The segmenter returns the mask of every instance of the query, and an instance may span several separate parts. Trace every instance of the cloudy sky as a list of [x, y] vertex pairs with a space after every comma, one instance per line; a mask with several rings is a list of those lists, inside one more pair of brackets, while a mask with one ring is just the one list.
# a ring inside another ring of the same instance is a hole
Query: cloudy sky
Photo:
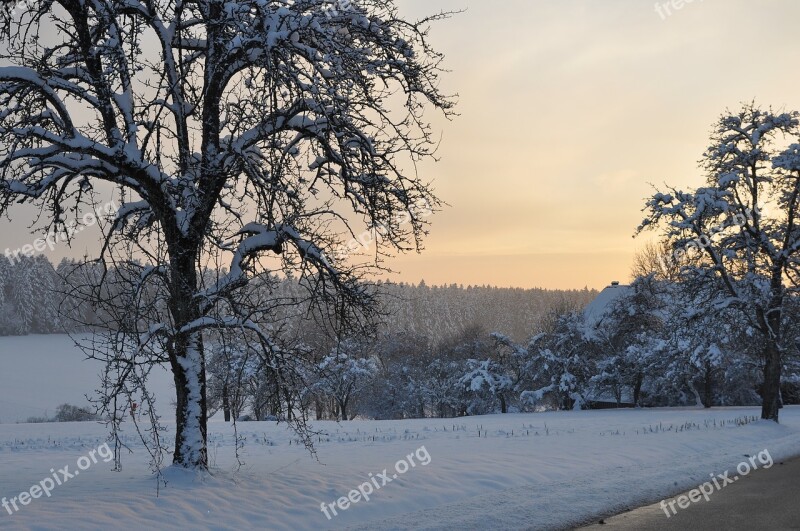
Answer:
[[[434, 123], [442, 133], [441, 162], [422, 165], [422, 177], [434, 182], [438, 195], [451, 205], [434, 218], [424, 254], [399, 257], [391, 265], [400, 272], [394, 280], [552, 288], [601, 288], [612, 280], [627, 281], [633, 255], [647, 238], [632, 239], [650, 183], [696, 186], [702, 181], [695, 165], [706, 145], [710, 126], [721, 113], [747, 99], [779, 108], [800, 109], [800, 47], [797, 27], [800, 5], [796, 0], [687, 0], [679, 10], [671, 2], [643, 0], [397, 0], [403, 14], [414, 17], [442, 10], [467, 10], [432, 27], [431, 39], [447, 56], [447, 67], [453, 71], [443, 79], [445, 91], [459, 94], [458, 118], [450, 122], [434, 117]], [[0, 222], [0, 249], [15, 248], [32, 240], [19, 220]], [[72, 250], [57, 250], [51, 257], [91, 253], [97, 239], [83, 237]]]

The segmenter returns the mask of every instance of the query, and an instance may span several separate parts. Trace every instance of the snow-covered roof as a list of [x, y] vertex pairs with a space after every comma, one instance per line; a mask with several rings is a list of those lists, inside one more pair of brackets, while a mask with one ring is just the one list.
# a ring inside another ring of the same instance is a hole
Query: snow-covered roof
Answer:
[[593, 328], [600, 324], [605, 316], [611, 309], [613, 302], [630, 291], [631, 286], [627, 285], [621, 285], [618, 283], [613, 283], [604, 289], [600, 293], [584, 310], [584, 315], [585, 321], [588, 326]]

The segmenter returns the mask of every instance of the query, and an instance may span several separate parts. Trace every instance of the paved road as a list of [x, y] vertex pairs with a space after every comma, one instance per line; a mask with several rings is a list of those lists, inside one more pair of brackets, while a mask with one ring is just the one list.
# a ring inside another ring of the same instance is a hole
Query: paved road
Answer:
[[[800, 530], [800, 458], [782, 463], [776, 463], [768, 470], [758, 470], [710, 495], [708, 503], [702, 497], [698, 503], [691, 503], [687, 509], [679, 509], [675, 504], [676, 514], [667, 517], [660, 503], [645, 507], [603, 520], [604, 524], [595, 524], [582, 529], [623, 530], [650, 531], [679, 529], [683, 531], [706, 530], [766, 530], [771, 531]], [[678, 496], [666, 499], [667, 503]]]

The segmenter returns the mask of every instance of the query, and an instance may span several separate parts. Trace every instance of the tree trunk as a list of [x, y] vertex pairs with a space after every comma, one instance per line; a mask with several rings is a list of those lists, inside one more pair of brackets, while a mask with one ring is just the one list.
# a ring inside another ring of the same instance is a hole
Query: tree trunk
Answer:
[[569, 393], [565, 391], [562, 394], [562, 410], [568, 411], [572, 410], [574, 406], [574, 402]]
[[704, 393], [704, 398], [703, 400], [705, 408], [711, 408], [713, 404], [713, 368], [707, 363], [705, 368]]
[[639, 373], [636, 378], [635, 384], [633, 390], [633, 401], [635, 407], [640, 407], [640, 399], [641, 391], [643, 383], [643, 374]]
[[[284, 389], [284, 397], [286, 401], [286, 416], [285, 420], [288, 422], [292, 422], [294, 419], [294, 412], [292, 408], [292, 399], [288, 389]], [[280, 419], [280, 411], [281, 407], [278, 398], [276, 398], [276, 407], [275, 416]]]
[[224, 421], [227, 423], [231, 421], [231, 411], [229, 397], [229, 393], [228, 384], [226, 381], [223, 385], [222, 395], [223, 403]]
[[231, 414], [232, 420], [236, 421], [240, 418], [242, 403], [241, 405], [240, 394], [238, 388], [233, 394], [231, 402]]
[[195, 259], [198, 252], [195, 245], [185, 238], [173, 237], [169, 248], [171, 272], [171, 288], [170, 309], [177, 331], [170, 354], [170, 360], [176, 387], [176, 437], [173, 461], [175, 465], [190, 469], [208, 469], [207, 440], [207, 408], [206, 363], [201, 332], [182, 330], [201, 316], [195, 295], [197, 286], [197, 272], [195, 268]]
[[501, 405], [501, 413], [506, 415], [507, 411], [507, 405], [505, 397], [501, 394], [499, 397]]
[[207, 444], [207, 414], [205, 362], [202, 341], [199, 334], [191, 334], [181, 339], [176, 346], [177, 361], [173, 365], [173, 370], [177, 396], [176, 411], [176, 438], [173, 463], [184, 468], [197, 469], [208, 469]]
[[782, 358], [780, 346], [782, 315], [781, 279], [781, 275], [775, 275], [772, 280], [772, 289], [773, 297], [766, 312], [760, 316], [763, 324], [763, 332], [765, 336], [764, 353], [764, 382], [762, 390], [762, 419], [779, 422], [781, 372]]
[[780, 389], [781, 371], [781, 355], [778, 346], [774, 340], [768, 339], [764, 351], [764, 381], [762, 389], [762, 419], [779, 422]]

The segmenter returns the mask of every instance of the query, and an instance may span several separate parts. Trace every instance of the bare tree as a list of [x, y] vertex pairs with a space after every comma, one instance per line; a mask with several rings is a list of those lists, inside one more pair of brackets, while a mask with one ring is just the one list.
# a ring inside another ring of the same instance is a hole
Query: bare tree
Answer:
[[667, 240], [656, 242], [649, 242], [634, 255], [634, 262], [631, 268], [631, 276], [634, 280], [639, 278], [651, 276], [655, 280], [665, 280], [674, 282], [680, 280], [680, 264], [675, 258], [671, 243]]
[[[118, 345], [113, 358], [169, 363], [177, 387], [175, 465], [207, 469], [205, 331], [249, 333], [269, 361], [284, 360], [267, 322], [271, 311], [241, 296], [251, 278], [274, 272], [291, 272], [334, 325], [357, 322], [370, 312], [374, 296], [358, 282], [388, 252], [419, 249], [427, 227], [420, 210], [440, 206], [428, 184], [404, 168], [435, 153], [436, 142], [422, 114], [433, 107], [450, 116], [454, 101], [438, 90], [442, 58], [427, 42], [428, 23], [446, 17], [446, 13], [415, 22], [401, 19], [392, 1], [364, 0], [332, 13], [326, 0], [192, 0], [42, 0], [19, 15], [2, 14], [0, 67], [0, 213], [20, 201], [40, 206], [43, 230], [61, 230], [112, 190], [122, 207], [104, 232], [100, 262], [105, 270], [127, 270], [128, 288], [118, 302], [128, 304], [127, 326], [105, 339]], [[372, 260], [359, 266], [338, 249], [362, 227], [380, 229]], [[227, 273], [208, 280], [202, 270], [227, 261]]]

